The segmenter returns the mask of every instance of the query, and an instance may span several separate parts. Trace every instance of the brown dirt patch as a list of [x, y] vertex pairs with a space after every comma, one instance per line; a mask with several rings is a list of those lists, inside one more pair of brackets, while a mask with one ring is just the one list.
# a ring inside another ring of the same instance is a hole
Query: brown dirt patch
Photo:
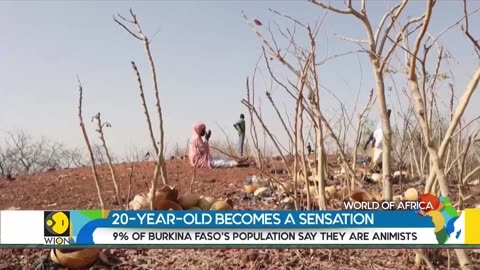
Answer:
[[[403, 250], [328, 250], [292, 249], [280, 250], [276, 249], [250, 250], [219, 250], [215, 249], [203, 250], [194, 249], [182, 250], [153, 249], [144, 251], [115, 249], [109, 251], [109, 257], [117, 261], [117, 266], [104, 269], [307, 269], [413, 269], [414, 252]], [[12, 182], [0, 178], [0, 209], [6, 209], [13, 206], [23, 209], [45, 210], [50, 209], [94, 209], [99, 207], [97, 195], [90, 167], [53, 171], [28, 176], [18, 176]], [[235, 168], [231, 169], [198, 169], [194, 193], [232, 199], [236, 209], [276, 209], [276, 205], [257, 201], [244, 200], [244, 182], [247, 175], [259, 174], [254, 168]], [[32, 269], [48, 255], [49, 249], [2, 249], [0, 253], [0, 269]], [[168, 176], [171, 184], [177, 186], [181, 194], [188, 193], [192, 172], [187, 160], [172, 160], [167, 162]], [[133, 174], [131, 192], [132, 196], [148, 190], [154, 167], [154, 163], [135, 163], [133, 169]], [[104, 191], [104, 199], [107, 208], [118, 209], [108, 168], [102, 165], [98, 171]], [[117, 164], [116, 169], [122, 191], [125, 198], [128, 182], [128, 169], [131, 164]], [[447, 252], [442, 250], [437, 258], [436, 269], [447, 269]], [[473, 270], [480, 265], [480, 253], [471, 253], [474, 260]], [[453, 252], [451, 250], [451, 269], [459, 269]], [[478, 188], [473, 191], [478, 193]], [[479, 202], [478, 197], [474, 201]]]

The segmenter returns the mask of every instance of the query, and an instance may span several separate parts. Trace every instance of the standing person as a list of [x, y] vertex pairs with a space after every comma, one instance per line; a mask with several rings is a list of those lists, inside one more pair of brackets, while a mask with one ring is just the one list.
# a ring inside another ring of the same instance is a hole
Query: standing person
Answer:
[[244, 114], [240, 114], [240, 120], [239, 120], [233, 125], [236, 130], [237, 130], [239, 138], [238, 147], [238, 149], [240, 156], [243, 156], [243, 151], [245, 136], [245, 125]]
[[308, 155], [311, 155], [313, 152], [312, 147], [310, 143], [311, 142], [308, 142], [307, 147], [306, 146], [308, 153]]
[[[383, 143], [383, 126], [381, 120], [376, 129], [373, 133], [371, 133], [365, 144], [364, 149], [365, 151], [367, 148], [369, 143], [372, 142], [371, 149], [372, 147], [372, 152], [371, 156], [373, 167], [374, 168], [376, 167], [381, 170], [382, 168], [383, 146], [382, 141]], [[388, 116], [390, 119], [391, 112], [390, 108], [389, 110], [388, 108]]]

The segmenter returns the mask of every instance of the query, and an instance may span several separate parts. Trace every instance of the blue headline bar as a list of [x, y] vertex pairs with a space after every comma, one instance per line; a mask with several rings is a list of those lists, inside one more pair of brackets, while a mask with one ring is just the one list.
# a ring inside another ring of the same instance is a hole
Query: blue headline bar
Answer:
[[131, 228], [425, 228], [434, 227], [430, 217], [423, 217], [412, 211], [111, 211], [107, 219], [96, 222], [98, 227]]

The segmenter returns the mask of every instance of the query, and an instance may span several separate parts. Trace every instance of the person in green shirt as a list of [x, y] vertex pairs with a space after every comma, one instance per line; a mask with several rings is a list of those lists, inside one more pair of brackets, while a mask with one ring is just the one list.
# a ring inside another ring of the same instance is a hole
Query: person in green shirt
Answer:
[[239, 138], [238, 149], [241, 157], [242, 155], [243, 157], [243, 151], [245, 136], [245, 125], [244, 114], [240, 114], [240, 120], [238, 121], [233, 125], [236, 130], [237, 130]]

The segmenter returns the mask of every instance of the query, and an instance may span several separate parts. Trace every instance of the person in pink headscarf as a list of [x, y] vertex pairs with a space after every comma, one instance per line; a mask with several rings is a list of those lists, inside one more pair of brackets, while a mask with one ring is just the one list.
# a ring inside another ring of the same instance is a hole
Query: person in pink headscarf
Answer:
[[[190, 141], [189, 152], [189, 159], [192, 166], [199, 168], [227, 168], [236, 167], [242, 164], [244, 160], [239, 161], [224, 159], [226, 158], [216, 157], [212, 158], [210, 153], [209, 140], [212, 131], [208, 130], [208, 133], [205, 124], [201, 123], [196, 123], [193, 127], [192, 136]], [[201, 138], [205, 136], [205, 141]]]

